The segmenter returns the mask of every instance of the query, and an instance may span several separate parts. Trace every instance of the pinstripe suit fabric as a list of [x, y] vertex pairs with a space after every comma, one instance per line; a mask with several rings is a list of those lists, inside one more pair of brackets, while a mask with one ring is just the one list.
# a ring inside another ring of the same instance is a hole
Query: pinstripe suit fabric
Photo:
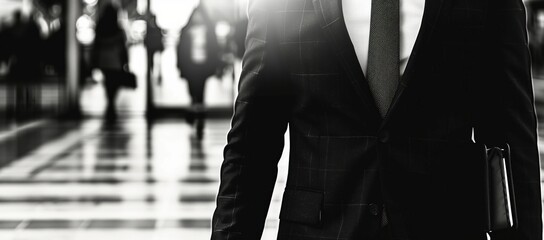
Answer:
[[[283, 196], [278, 240], [315, 240], [319, 239], [370, 240], [378, 239], [382, 206], [386, 204], [393, 238], [417, 240], [436, 239], [485, 239], [483, 229], [483, 144], [498, 145], [508, 142], [511, 146], [519, 216], [519, 229], [494, 234], [494, 239], [541, 240], [540, 175], [536, 137], [536, 128], [525, 24], [525, 13], [521, 0], [427, 0], [421, 30], [387, 117], [381, 119], [347, 33], [338, 0], [252, 0], [249, 9], [250, 15], [243, 68], [232, 126], [225, 149], [216, 209], [213, 218], [212, 240], [260, 239], [277, 173], [277, 164], [284, 146], [284, 133], [289, 125], [290, 150], [287, 186]], [[477, 143], [470, 141], [473, 127]]]

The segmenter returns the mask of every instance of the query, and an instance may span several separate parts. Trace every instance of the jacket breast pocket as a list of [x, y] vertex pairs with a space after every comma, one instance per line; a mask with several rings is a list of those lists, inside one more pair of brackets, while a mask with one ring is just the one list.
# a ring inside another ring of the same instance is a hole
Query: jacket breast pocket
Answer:
[[290, 189], [286, 189], [284, 193], [280, 215], [280, 219], [286, 221], [315, 226], [321, 225], [322, 221], [322, 215], [324, 196], [323, 192], [308, 190]]

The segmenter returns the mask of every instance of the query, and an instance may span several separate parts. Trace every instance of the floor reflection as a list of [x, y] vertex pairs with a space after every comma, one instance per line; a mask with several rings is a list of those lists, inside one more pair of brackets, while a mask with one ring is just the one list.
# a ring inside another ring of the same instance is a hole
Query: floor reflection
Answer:
[[[195, 138], [192, 128], [182, 120], [166, 120], [150, 123], [140, 119], [123, 120], [115, 124], [106, 124], [97, 119], [74, 123], [49, 122], [43, 125], [43, 135], [19, 134], [15, 142], [35, 142], [36, 146], [24, 154], [17, 153], [19, 148], [3, 147], [3, 154], [18, 159], [0, 170], [0, 225], [0, 239], [120, 239], [124, 238], [139, 239], [209, 239], [210, 217], [214, 208], [222, 153], [230, 120], [211, 120], [207, 123], [204, 139], [200, 141]], [[264, 239], [274, 239], [281, 191], [277, 190], [274, 198]], [[283, 189], [284, 177], [280, 177], [277, 189]]]

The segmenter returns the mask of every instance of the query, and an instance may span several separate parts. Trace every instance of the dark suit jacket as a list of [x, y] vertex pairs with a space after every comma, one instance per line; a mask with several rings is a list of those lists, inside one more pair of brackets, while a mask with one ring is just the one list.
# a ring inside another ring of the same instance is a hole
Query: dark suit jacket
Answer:
[[[283, 196], [278, 239], [316, 240], [321, 239], [375, 239], [380, 227], [382, 206], [386, 205], [391, 230], [397, 239], [484, 239], [483, 162], [484, 145], [499, 145], [508, 143], [511, 147], [519, 223], [517, 229], [494, 233], [494, 239], [531, 240], [542, 239], [539, 159], [537, 147], [536, 122], [525, 23], [525, 10], [521, 0], [427, 0], [421, 29], [391, 108], [384, 120], [380, 117], [345, 27], [339, 0], [254, 0], [250, 2], [247, 46], [232, 125], [221, 171], [221, 183], [212, 224], [214, 240], [260, 239], [277, 173], [277, 162], [282, 152], [284, 133], [289, 125], [290, 150], [287, 186]], [[473, 128], [476, 144], [471, 140]]]

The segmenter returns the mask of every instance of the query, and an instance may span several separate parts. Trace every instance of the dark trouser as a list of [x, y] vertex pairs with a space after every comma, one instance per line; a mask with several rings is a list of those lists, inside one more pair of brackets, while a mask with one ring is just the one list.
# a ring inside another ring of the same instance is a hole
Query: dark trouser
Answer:
[[192, 109], [190, 113], [188, 113], [192, 116], [188, 116], [190, 122], [195, 122], [196, 126], [196, 130], [197, 138], [201, 139], [203, 136], [203, 131], [205, 123], [204, 122], [205, 117], [204, 106], [203, 107], [204, 101], [204, 94], [207, 77], [201, 76], [196, 76], [187, 79], [188, 83], [189, 93], [191, 98], [192, 104]]
[[188, 84], [189, 92], [192, 102], [193, 105], [198, 104], [202, 104], [204, 101], [204, 94], [206, 81], [207, 77], [199, 76], [195, 76], [197, 77], [192, 77], [187, 79]]
[[123, 73], [119, 70], [102, 70], [105, 79], [104, 80], [104, 84], [106, 95], [107, 104], [105, 116], [108, 119], [112, 119], [116, 117], [116, 115], [115, 100], [120, 88], [119, 79], [121, 73]]
[[[155, 50], [147, 50], [147, 76], [146, 76], [150, 84], [151, 82], [152, 84], [152, 74], [153, 70], [155, 67], [154, 56], [157, 52], [161, 53], [161, 51]], [[158, 84], [162, 83], [161, 82], [160, 69], [159, 72]]]
[[7, 104], [6, 111], [7, 109], [6, 117], [12, 120], [23, 120], [35, 117], [40, 113], [41, 109], [40, 103], [41, 95], [41, 85], [34, 81], [27, 81], [29, 79], [21, 78], [19, 79], [10, 79], [11, 82], [8, 83], [7, 88], [6, 104]]

